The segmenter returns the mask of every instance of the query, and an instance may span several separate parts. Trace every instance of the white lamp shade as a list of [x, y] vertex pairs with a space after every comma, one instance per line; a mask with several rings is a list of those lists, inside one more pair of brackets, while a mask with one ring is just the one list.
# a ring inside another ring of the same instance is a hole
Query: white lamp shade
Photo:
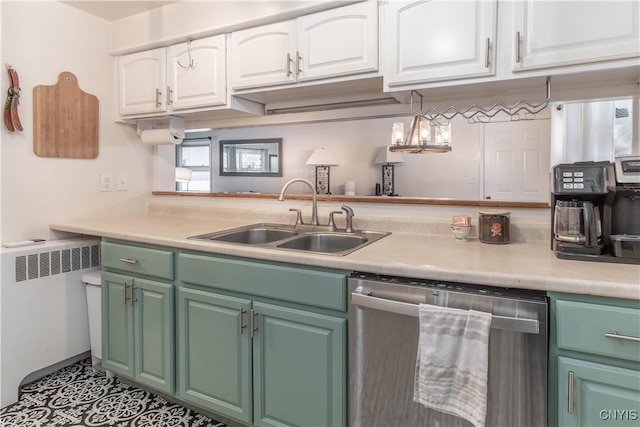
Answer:
[[384, 164], [402, 163], [404, 162], [403, 158], [401, 154], [395, 152], [389, 151], [389, 146], [384, 146], [379, 149], [376, 157], [373, 163], [377, 165]]
[[337, 161], [333, 155], [330, 151], [323, 148], [319, 148], [314, 150], [312, 154], [307, 161], [305, 165], [328, 166], [334, 166], [338, 165]]
[[175, 170], [175, 181], [178, 182], [190, 182], [192, 178], [192, 170], [188, 168], [184, 168], [178, 167]]

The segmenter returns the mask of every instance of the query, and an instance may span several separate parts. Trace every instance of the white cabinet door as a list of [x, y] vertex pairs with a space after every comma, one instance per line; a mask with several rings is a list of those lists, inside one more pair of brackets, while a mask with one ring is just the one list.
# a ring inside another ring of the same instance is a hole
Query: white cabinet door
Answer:
[[118, 57], [119, 92], [119, 111], [121, 115], [161, 112], [166, 111], [166, 48], [156, 49], [122, 56]]
[[377, 53], [378, 49], [377, 36], [377, 1], [371, 0], [364, 2], [301, 17], [297, 19], [298, 81], [371, 71], [377, 70]]
[[525, 0], [515, 2], [514, 8], [512, 40], [515, 59], [513, 66], [513, 71], [561, 66], [640, 56], [640, 4], [637, 0], [617, 1], [553, 1]]
[[172, 110], [176, 110], [226, 104], [226, 44], [225, 34], [211, 37], [171, 46], [168, 49], [168, 73], [169, 79], [168, 102]]
[[295, 36], [295, 21], [292, 20], [234, 32], [231, 35], [230, 70], [232, 89], [287, 83], [295, 81], [296, 53]]
[[550, 119], [526, 120], [515, 122], [491, 123], [485, 124], [484, 175], [484, 196], [493, 200], [530, 201], [535, 202], [548, 202], [550, 193], [549, 185], [550, 145]]
[[386, 3], [384, 11], [384, 23], [381, 27], [381, 40], [386, 43], [384, 56], [387, 84], [391, 87], [404, 84], [495, 75], [497, 0], [454, 1], [448, 0], [424, 0], [415, 2], [393, 1]]

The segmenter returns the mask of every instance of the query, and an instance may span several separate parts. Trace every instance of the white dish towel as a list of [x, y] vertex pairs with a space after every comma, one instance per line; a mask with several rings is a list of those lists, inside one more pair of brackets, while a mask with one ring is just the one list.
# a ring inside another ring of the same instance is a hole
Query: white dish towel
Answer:
[[490, 313], [444, 307], [427, 304], [419, 304], [420, 329], [414, 386], [414, 401], [433, 409], [454, 415], [467, 420], [477, 427], [484, 427], [486, 415], [487, 397], [489, 336], [492, 317]]

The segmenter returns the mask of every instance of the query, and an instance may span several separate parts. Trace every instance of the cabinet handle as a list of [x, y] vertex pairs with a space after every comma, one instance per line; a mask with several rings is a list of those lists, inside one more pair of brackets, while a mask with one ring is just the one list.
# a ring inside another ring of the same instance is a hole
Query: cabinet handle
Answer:
[[167, 103], [168, 105], [172, 105], [173, 101], [172, 99], [173, 95], [173, 92], [169, 85], [168, 87], [167, 85]]
[[515, 43], [515, 55], [516, 63], [519, 63], [520, 61], [520, 41], [521, 43], [520, 31], [516, 32]]
[[130, 264], [137, 264], [139, 261], [135, 259], [125, 258], [120, 258], [119, 261]]
[[138, 301], [138, 300], [135, 296], [135, 292], [137, 288], [134, 285], [134, 280], [136, 279], [132, 279], [132, 281], [130, 285], [131, 287], [131, 305], [133, 308], [134, 303]]
[[239, 309], [238, 331], [239, 335], [242, 335], [243, 333], [243, 329], [247, 326], [245, 325], [244, 324], [244, 320], [243, 316], [245, 311], [241, 306]]
[[251, 334], [251, 338], [253, 338], [255, 337], [255, 333], [258, 329], [256, 326], [256, 321], [255, 316], [256, 318], [257, 312], [253, 309], [251, 309], [250, 314], [250, 324]]
[[123, 292], [123, 304], [126, 306], [129, 299], [127, 296], [128, 288], [128, 283], [126, 282], [124, 283]]
[[302, 58], [298, 51], [296, 51], [296, 70], [297, 75], [300, 75], [302, 72], [301, 68], [300, 68], [302, 60]]
[[608, 338], [625, 341], [635, 342], [639, 342], [640, 344], [640, 337], [636, 337], [632, 336], [624, 335], [619, 334], [617, 331], [612, 331], [614, 332], [606, 333], [603, 335], [607, 338]]
[[162, 93], [159, 89], [156, 89], [156, 107], [160, 107], [162, 105], [161, 101], [161, 97]]
[[573, 414], [574, 410], [574, 373], [573, 371], [569, 371], [568, 376], [568, 412], [569, 414]]
[[487, 38], [486, 41], [485, 60], [485, 68], [489, 68], [490, 64], [490, 38]]
[[294, 61], [292, 61], [290, 53], [287, 53], [286, 64], [287, 73], [286, 74], [287, 77], [291, 76], [292, 72], [291, 71], [291, 63]]

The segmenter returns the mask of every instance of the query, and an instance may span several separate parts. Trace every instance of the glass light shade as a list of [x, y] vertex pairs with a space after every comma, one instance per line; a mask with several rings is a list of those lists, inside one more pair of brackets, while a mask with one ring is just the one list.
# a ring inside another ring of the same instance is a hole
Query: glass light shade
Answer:
[[394, 122], [392, 126], [392, 139], [391, 144], [393, 145], [397, 145], [402, 143], [404, 138], [404, 124], [401, 122]]
[[419, 130], [419, 134], [420, 142], [423, 144], [428, 144], [431, 140], [431, 127], [429, 121], [422, 119], [420, 122]]
[[440, 125], [436, 127], [436, 136], [435, 141], [436, 145], [449, 145], [451, 142], [451, 124], [449, 123], [444, 125]]

